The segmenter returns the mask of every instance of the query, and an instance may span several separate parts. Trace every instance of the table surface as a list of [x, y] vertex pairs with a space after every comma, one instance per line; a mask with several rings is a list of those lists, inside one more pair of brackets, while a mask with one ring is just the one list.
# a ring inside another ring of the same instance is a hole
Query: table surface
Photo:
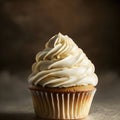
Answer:
[[[21, 77], [21, 76], [12, 75], [9, 73], [3, 72], [1, 73], [0, 74], [0, 116], [0, 120], [36, 120], [36, 118], [33, 109], [31, 97], [29, 90], [27, 89], [28, 87], [27, 81], [25, 81], [26, 77], [26, 76]], [[100, 75], [99, 80], [99, 84], [97, 87], [97, 91], [91, 107], [90, 113], [89, 116], [84, 120], [120, 120], [120, 78], [118, 73], [111, 71], [113, 72], [108, 72]], [[102, 81], [104, 79], [104, 83], [103, 85], [101, 81]], [[11, 84], [11, 80], [13, 84]]]
[[[92, 105], [92, 106], [89, 116], [83, 120], [120, 120], [120, 105], [110, 105], [110, 106], [100, 103], [95, 103], [93, 104]], [[18, 107], [14, 108], [15, 111], [13, 112], [14, 111], [10, 112], [1, 112], [0, 115], [0, 120], [35, 120], [37, 119], [34, 114], [35, 113], [27, 108], [26, 110], [26, 106], [23, 106], [23, 109], [25, 110], [18, 112], [20, 113], [16, 112], [17, 111], [19, 111], [16, 109], [20, 109]], [[31, 109], [33, 108], [28, 107]]]

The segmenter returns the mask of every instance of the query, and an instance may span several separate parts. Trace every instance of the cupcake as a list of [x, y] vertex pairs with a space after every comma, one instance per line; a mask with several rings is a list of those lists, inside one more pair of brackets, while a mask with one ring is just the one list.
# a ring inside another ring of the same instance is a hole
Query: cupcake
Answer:
[[32, 66], [32, 73], [29, 77], [28, 82], [29, 80], [30, 88], [29, 86], [32, 96], [34, 110], [38, 118], [45, 119], [80, 119], [84, 118], [88, 115], [93, 98], [96, 91], [95, 85], [96, 87], [98, 80], [98, 79], [95, 73], [95, 69], [93, 64], [87, 57], [83, 50], [78, 47], [71, 38], [66, 35], [65, 36], [60, 33], [59, 33], [54, 36], [46, 43], [45, 48], [44, 50], [39, 52], [36, 56], [35, 62]]

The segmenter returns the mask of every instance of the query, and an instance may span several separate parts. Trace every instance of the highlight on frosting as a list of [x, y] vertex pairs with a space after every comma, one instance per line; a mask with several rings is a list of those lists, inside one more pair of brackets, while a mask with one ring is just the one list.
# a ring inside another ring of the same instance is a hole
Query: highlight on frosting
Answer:
[[32, 73], [29, 77], [29, 83], [34, 85], [36, 86], [40, 86], [38, 85], [45, 87], [45, 86], [50, 87], [69, 87], [73, 86], [86, 85], [90, 84], [94, 86], [96, 86], [98, 82], [98, 79], [95, 73], [95, 68], [92, 62], [88, 59], [86, 55], [74, 42], [71, 38], [66, 35], [65, 36], [60, 33], [59, 33], [54, 36], [46, 43], [45, 48], [44, 50], [39, 52], [36, 56], [36, 60], [34, 64], [32, 66]]

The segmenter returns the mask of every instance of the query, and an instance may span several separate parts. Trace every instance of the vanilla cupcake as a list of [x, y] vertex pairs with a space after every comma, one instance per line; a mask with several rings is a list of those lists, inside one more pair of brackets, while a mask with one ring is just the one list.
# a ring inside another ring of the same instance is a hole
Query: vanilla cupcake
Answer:
[[87, 57], [83, 51], [73, 42], [73, 40], [66, 35], [65, 36], [60, 33], [51, 38], [46, 44], [44, 50], [39, 52], [36, 56], [36, 60], [32, 67], [32, 74], [30, 75], [28, 80], [30, 85], [30, 90], [31, 90], [34, 108], [36, 114], [39, 118], [48, 119], [79, 119], [84, 118], [88, 115], [92, 101], [94, 95], [96, 90], [95, 86], [97, 85], [98, 79], [95, 73], [94, 74], [95, 69], [93, 64], [92, 63]]

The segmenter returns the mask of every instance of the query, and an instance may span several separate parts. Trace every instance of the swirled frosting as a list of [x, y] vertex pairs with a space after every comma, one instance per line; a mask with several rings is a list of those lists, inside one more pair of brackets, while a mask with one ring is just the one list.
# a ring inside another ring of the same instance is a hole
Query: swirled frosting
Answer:
[[46, 87], [44, 86], [51, 87], [69, 87], [73, 86], [86, 85], [90, 84], [94, 86], [96, 86], [98, 81], [98, 79], [95, 73], [94, 74], [95, 69], [94, 66], [91, 61], [87, 58], [86, 54], [73, 42], [73, 40], [66, 35], [65, 36], [60, 33], [58, 33], [58, 34], [54, 36], [46, 43], [45, 48], [44, 50], [39, 52], [36, 56], [36, 61], [32, 66], [32, 73], [29, 77], [29, 83], [30, 83], [36, 86], [40, 85], [41, 86]]

